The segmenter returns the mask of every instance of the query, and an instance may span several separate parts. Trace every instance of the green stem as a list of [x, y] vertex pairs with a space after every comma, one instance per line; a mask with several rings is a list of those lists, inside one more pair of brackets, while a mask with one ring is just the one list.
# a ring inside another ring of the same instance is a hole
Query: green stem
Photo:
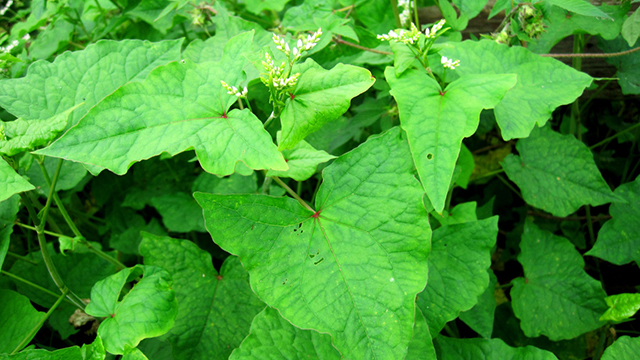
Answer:
[[180, 25], [187, 44], [190, 43], [190, 39], [188, 35], [187, 30], [184, 24], [184, 22], [183, 21]]
[[[30, 282], [30, 281], [11, 273], [7, 272], [3, 270], [0, 270], [0, 273], [9, 277], [13, 279], [21, 282], [32, 287], [41, 291], [53, 297], [58, 298], [60, 294], [57, 294], [37, 284]], [[70, 300], [64, 300], [67, 301], [67, 302], [72, 305], [76, 305], [75, 304], [69, 301]]]
[[269, 117], [265, 122], [264, 125], [264, 129], [267, 129], [268, 127], [275, 118], [277, 118], [278, 117], [274, 115], [274, 112], [272, 112]]
[[586, 217], [588, 230], [590, 241], [592, 247], [595, 243], [595, 236], [593, 226], [593, 221], [591, 216], [591, 212], [590, 205], [586, 204], [585, 207]]
[[40, 329], [53, 312], [63, 300], [68, 293], [69, 289], [65, 289], [62, 294], [49, 310], [47, 312], [25, 337], [17, 347], [13, 351], [11, 354], [12, 355], [16, 353], [21, 349], [27, 345]]
[[505, 179], [501, 175], [497, 174], [496, 177], [501, 181], [511, 190], [519, 197], [523, 200], [524, 200], [522, 196], [518, 190], [516, 189]]
[[397, 0], [390, 0], [391, 2], [392, 9], [396, 23], [396, 25], [398, 28], [402, 27], [401, 21], [400, 20], [397, 2]]
[[600, 360], [604, 352], [606, 343], [608, 329], [608, 325], [604, 325], [606, 326], [601, 329], [600, 336], [597, 347], [594, 353], [593, 360]]
[[296, 193], [299, 195], [297, 196], [301, 196], [302, 188], [302, 181], [297, 181], [297, 186]]
[[593, 150], [593, 149], [598, 147], [614, 139], [623, 134], [636, 129], [636, 128], [640, 127], [640, 123], [637, 123], [617, 133], [589, 147], [589, 149]]
[[623, 184], [627, 181], [627, 177], [629, 173], [629, 169], [633, 158], [633, 154], [636, 146], [636, 142], [634, 138], [631, 144], [630, 152], [625, 164], [622, 175], [621, 180], [621, 184]]
[[280, 179], [275, 176], [270, 177], [275, 181], [282, 187], [305, 208], [315, 213], [316, 211], [309, 205], [294, 191]]
[[506, 288], [511, 287], [513, 286], [513, 282], [509, 282], [509, 283], [497, 286], [495, 287], [498, 289], [502, 289]]
[[39, 264], [33, 260], [21, 255], [8, 251], [7, 254], [8, 255], [17, 259], [23, 261], [30, 263], [34, 265], [35, 265]]
[[493, 176], [504, 172], [504, 169], [501, 169], [490, 172], [489, 172], [471, 180], [471, 182], [474, 182], [480, 179], [487, 177]]
[[414, 22], [417, 28], [421, 31], [420, 26], [419, 18], [417, 10], [417, 0], [414, 0], [413, 12], [414, 16]]
[[455, 329], [449, 326], [449, 323], [446, 323], [444, 327], [445, 332], [451, 337], [455, 338], [459, 338], [460, 337], [458, 331], [457, 333], [457, 329]]
[[[44, 234], [60, 238], [61, 237], [68, 237], [68, 236], [53, 232], [45, 230], [44, 229]], [[32, 226], [20, 223], [16, 223], [14, 224], [27, 229], [34, 231], [38, 231], [36, 230], [38, 229]]]
[[261, 192], [263, 193], [261, 194], [268, 194], [272, 179], [271, 177], [266, 176], [266, 171], [264, 172], [265, 176], [265, 179], [264, 179]]

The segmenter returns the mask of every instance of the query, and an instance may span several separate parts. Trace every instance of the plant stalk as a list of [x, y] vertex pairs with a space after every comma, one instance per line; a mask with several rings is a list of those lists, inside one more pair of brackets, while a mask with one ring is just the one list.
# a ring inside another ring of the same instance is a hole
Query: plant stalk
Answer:
[[275, 181], [281, 186], [294, 198], [304, 207], [309, 210], [315, 213], [316, 211], [309, 205], [294, 191], [280, 179], [275, 176], [270, 177]]

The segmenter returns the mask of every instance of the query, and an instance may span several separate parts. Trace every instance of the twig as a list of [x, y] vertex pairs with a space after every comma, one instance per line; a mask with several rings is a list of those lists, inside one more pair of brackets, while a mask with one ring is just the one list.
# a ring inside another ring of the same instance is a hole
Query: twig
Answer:
[[592, 53], [580, 53], [576, 54], [572, 53], [562, 54], [539, 54], [543, 57], [564, 58], [604, 58], [622, 56], [638, 51], [640, 51], [640, 47], [620, 52], [612, 53], [604, 53], [600, 54]]
[[315, 213], [317, 212], [309, 205], [294, 191], [280, 179], [275, 176], [270, 177], [274, 180], [281, 186], [294, 198], [304, 207], [309, 210]]
[[483, 152], [488, 151], [493, 149], [502, 147], [510, 143], [514, 143], [515, 141], [513, 140], [512, 140], [502, 143], [491, 145], [472, 151], [472, 154], [478, 154]]
[[337, 43], [338, 43], [346, 45], [362, 50], [384, 55], [393, 55], [393, 53], [391, 52], [383, 51], [369, 48], [365, 47], [355, 44], [349, 42], [342, 39], [341, 36], [336, 36], [332, 39]]
[[[585, 216], [560, 217], [535, 211], [529, 210], [526, 214], [547, 219], [563, 221], [583, 221], [589, 218]], [[599, 221], [612, 219], [612, 215], [599, 215], [597, 216], [591, 216], [592, 221]]]

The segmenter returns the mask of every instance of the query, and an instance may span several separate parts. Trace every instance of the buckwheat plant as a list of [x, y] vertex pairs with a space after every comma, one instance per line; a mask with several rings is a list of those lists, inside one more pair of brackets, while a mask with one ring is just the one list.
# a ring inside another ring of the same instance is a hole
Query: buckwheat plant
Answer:
[[[430, 76], [437, 80], [429, 65], [427, 56], [438, 51], [432, 51], [432, 47], [438, 37], [439, 37], [451, 28], [445, 27], [445, 20], [443, 19], [430, 27], [426, 27], [423, 32], [418, 29], [414, 23], [410, 23], [410, 30], [401, 29], [399, 30], [391, 30], [388, 34], [377, 35], [377, 38], [384, 41], [391, 41], [400, 42], [406, 45], [413, 53]], [[459, 60], [448, 59], [442, 56], [441, 63], [445, 68], [454, 69], [461, 64]]]
[[295, 63], [299, 61], [304, 53], [314, 48], [317, 44], [322, 34], [321, 27], [316, 32], [299, 37], [296, 42], [295, 46], [291, 46], [285, 39], [273, 33], [272, 39], [276, 46], [276, 49], [282, 52], [288, 59], [277, 64], [269, 52], [265, 52], [263, 61], [262, 62], [265, 72], [261, 74], [260, 80], [269, 88], [270, 94], [270, 103], [273, 103], [274, 109], [265, 126], [274, 118], [278, 117], [280, 113], [285, 105], [285, 98], [290, 91], [295, 87], [300, 76], [300, 73], [292, 73]]

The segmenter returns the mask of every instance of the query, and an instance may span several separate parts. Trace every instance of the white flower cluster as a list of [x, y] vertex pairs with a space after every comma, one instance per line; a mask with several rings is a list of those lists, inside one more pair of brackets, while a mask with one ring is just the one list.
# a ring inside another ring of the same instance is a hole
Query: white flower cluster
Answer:
[[406, 24], [410, 22], [411, 16], [411, 10], [414, 5], [414, 2], [410, 0], [399, 0], [397, 5], [403, 9], [401, 13], [399, 14], [400, 22], [402, 25]]
[[411, 23], [411, 30], [407, 31], [407, 30], [402, 29], [397, 32], [393, 30], [389, 31], [389, 34], [377, 35], [377, 38], [384, 41], [390, 41], [392, 40], [406, 44], [413, 44], [419, 40], [420, 32], [415, 25], [416, 24]]
[[432, 29], [426, 28], [425, 30], [425, 34], [426, 38], [430, 39], [435, 37], [437, 32], [443, 27], [446, 21], [444, 18], [437, 23], [430, 28]]
[[2, 7], [0, 9], [0, 16], [5, 14], [11, 6], [12, 5], [14, 1], [12, 0], [8, 0], [6, 4]]
[[455, 60], [449, 59], [445, 56], [442, 56], [441, 58], [441, 62], [444, 67], [447, 68], [454, 70], [454, 69], [460, 65], [460, 60]]
[[241, 91], [237, 88], [235, 86], [231, 86], [226, 83], [226, 82], [221, 80], [220, 83], [221, 81], [222, 87], [226, 89], [228, 94], [237, 96], [239, 98], [246, 98], [248, 93], [248, 90], [246, 86], [244, 87], [242, 91]]
[[265, 53], [265, 57], [266, 61], [262, 61], [262, 64], [270, 77], [266, 78], [261, 78], [261, 79], [265, 85], [269, 86], [269, 79], [271, 79], [271, 83], [276, 89], [281, 90], [287, 87], [292, 87], [296, 85], [299, 75], [301, 74], [297, 73], [289, 77], [283, 76], [286, 65], [283, 61], [280, 66], [276, 66], [274, 62], [269, 53]]
[[298, 39], [295, 47], [291, 48], [285, 40], [274, 33], [272, 38], [274, 43], [277, 45], [276, 48], [281, 51], [289, 58], [293, 55], [292, 61], [296, 61], [302, 56], [302, 52], [311, 50], [316, 45], [322, 33], [321, 27], [315, 33], [302, 37]]
[[6, 46], [0, 46], [0, 53], [8, 53], [19, 44], [19, 40], [15, 40]]

